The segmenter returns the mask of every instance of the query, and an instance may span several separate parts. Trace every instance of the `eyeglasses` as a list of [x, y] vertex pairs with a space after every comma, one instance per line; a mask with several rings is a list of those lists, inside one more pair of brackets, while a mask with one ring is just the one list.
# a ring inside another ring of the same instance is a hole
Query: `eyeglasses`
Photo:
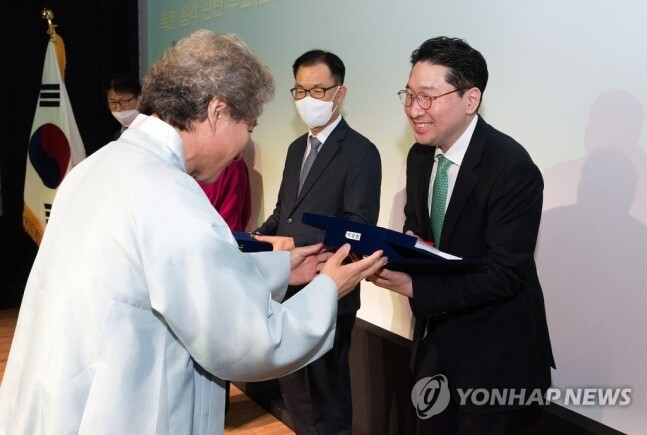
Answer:
[[303, 99], [307, 94], [316, 99], [320, 99], [324, 97], [326, 92], [331, 89], [342, 85], [334, 85], [326, 88], [319, 88], [317, 87], [309, 89], [297, 88], [292, 88], [290, 91], [294, 99], [297, 100]]
[[402, 90], [397, 93], [400, 99], [405, 107], [411, 107], [414, 99], [418, 102], [419, 106], [424, 110], [428, 110], [432, 105], [433, 101], [441, 97], [457, 92], [465, 90], [466, 89], [455, 89], [451, 91], [440, 95], [435, 96], [431, 96], [423, 92], [420, 92], [414, 95], [414, 94], [407, 90]]
[[112, 100], [108, 100], [108, 105], [110, 109], [116, 109], [117, 107], [118, 106], [123, 109], [127, 107], [129, 107], [128, 106], [132, 100], [136, 98], [134, 95], [133, 97], [125, 99], [118, 100], [116, 101]]

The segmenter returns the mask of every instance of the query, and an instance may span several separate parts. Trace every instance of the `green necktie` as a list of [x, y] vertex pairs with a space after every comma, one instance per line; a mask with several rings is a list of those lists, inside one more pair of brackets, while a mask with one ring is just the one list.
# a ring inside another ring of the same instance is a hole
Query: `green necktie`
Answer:
[[447, 199], [448, 187], [448, 170], [452, 163], [452, 162], [439, 153], [438, 157], [437, 170], [434, 181], [432, 198], [431, 213], [430, 215], [435, 248], [439, 247], [444, 218]]

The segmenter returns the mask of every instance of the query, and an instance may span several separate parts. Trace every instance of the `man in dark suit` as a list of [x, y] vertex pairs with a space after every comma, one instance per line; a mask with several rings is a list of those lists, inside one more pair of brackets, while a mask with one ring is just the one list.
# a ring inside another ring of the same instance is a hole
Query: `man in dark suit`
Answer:
[[[301, 223], [303, 213], [308, 212], [345, 218], [354, 221], [375, 225], [378, 219], [381, 181], [381, 164], [378, 150], [369, 140], [352, 129], [340, 115], [340, 106], [346, 94], [344, 83], [345, 67], [340, 58], [332, 53], [320, 50], [312, 50], [299, 57], [292, 66], [296, 85], [291, 91], [299, 114], [309, 128], [309, 132], [298, 138], [289, 147], [275, 211], [256, 231], [258, 239], [271, 242], [276, 250], [306, 245], [323, 241], [324, 231]], [[349, 434], [352, 426], [352, 411], [348, 355], [352, 330], [360, 303], [359, 285], [353, 292], [338, 301], [337, 326], [333, 349], [317, 361], [296, 372], [279, 380], [283, 398], [297, 434]], [[299, 287], [290, 287], [286, 297], [291, 297], [299, 291]]]
[[[440, 250], [468, 259], [482, 259], [486, 265], [472, 272], [457, 274], [409, 274], [384, 270], [370, 278], [375, 284], [408, 296], [416, 322], [414, 334], [414, 392], [421, 395], [412, 398], [418, 414], [418, 434], [515, 434], [521, 431], [523, 412], [532, 392], [543, 393], [551, 384], [550, 366], [554, 366], [542, 294], [533, 257], [541, 215], [543, 183], [541, 174], [524, 148], [514, 140], [486, 123], [477, 113], [488, 78], [487, 65], [482, 55], [460, 39], [439, 37], [425, 41], [411, 56], [412, 67], [406, 89], [399, 93], [416, 140], [408, 155], [404, 231], [435, 243]], [[482, 401], [505, 389], [515, 394], [504, 399]], [[464, 393], [470, 389], [483, 389], [478, 399]], [[441, 390], [448, 387], [448, 393], [444, 397]], [[524, 388], [524, 398], [518, 398]]]

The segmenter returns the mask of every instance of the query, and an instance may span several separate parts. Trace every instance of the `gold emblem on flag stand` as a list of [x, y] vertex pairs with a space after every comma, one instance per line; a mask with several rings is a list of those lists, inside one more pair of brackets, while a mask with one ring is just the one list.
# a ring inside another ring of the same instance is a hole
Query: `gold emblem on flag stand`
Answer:
[[47, 21], [48, 25], [47, 33], [50, 37], [50, 40], [55, 44], [56, 50], [56, 55], [58, 60], [59, 68], [62, 76], [64, 80], [66, 61], [64, 43], [62, 37], [56, 33], [56, 29], [57, 25], [54, 24], [52, 20], [54, 19], [54, 14], [52, 10], [45, 7], [41, 12], [41, 18]]
[[41, 17], [46, 20], [47, 20], [48, 24], [48, 32], [47, 32], [50, 36], [51, 40], [56, 43], [56, 38], [57, 36], [55, 28], [57, 27], [52, 21], [54, 17], [53, 13], [50, 9], [44, 8], [41, 13]]

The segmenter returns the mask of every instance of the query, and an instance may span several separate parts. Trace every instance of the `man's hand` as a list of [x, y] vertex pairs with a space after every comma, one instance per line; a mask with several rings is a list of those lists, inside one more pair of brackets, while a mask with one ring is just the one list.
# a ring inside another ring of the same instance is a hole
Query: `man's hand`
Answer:
[[386, 263], [388, 259], [383, 256], [383, 252], [380, 250], [367, 257], [348, 264], [341, 264], [347, 258], [350, 252], [350, 244], [345, 244], [327, 261], [320, 272], [329, 276], [336, 283], [338, 290], [338, 297], [341, 298], [347, 294], [362, 280], [378, 272]]
[[411, 276], [405, 273], [393, 271], [386, 269], [381, 269], [367, 279], [378, 286], [394, 291], [410, 298], [414, 297], [413, 296], [412, 281]]
[[412, 231], [410, 230], [408, 230], [404, 233], [407, 235], [412, 236], [417, 238], [417, 239], [422, 241], [423, 239], [421, 238]]
[[295, 245], [294, 241], [292, 237], [276, 236], [271, 236], [258, 234], [254, 234], [254, 238], [259, 241], [266, 242], [272, 244], [274, 251], [289, 251], [294, 249]]
[[[333, 254], [329, 252], [324, 251], [323, 244], [320, 243], [315, 245], [295, 248], [290, 251], [290, 263], [291, 271], [289, 285], [299, 285], [306, 284], [313, 280], [321, 269], [323, 265]], [[261, 236], [264, 237], [276, 237], [274, 236]]]

